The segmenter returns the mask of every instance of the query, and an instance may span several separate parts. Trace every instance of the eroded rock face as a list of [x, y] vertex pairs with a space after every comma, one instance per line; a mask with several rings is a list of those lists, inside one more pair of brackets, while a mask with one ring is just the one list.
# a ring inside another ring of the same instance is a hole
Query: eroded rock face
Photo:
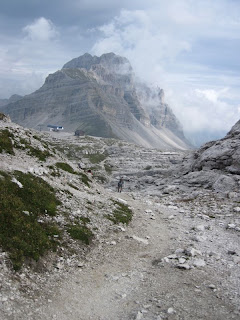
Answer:
[[233, 127], [226, 137], [220, 140], [207, 143], [194, 154], [194, 160], [192, 170], [212, 169], [223, 170], [227, 172], [236, 174], [240, 174], [240, 121], [238, 121]]
[[113, 53], [108, 53], [98, 57], [86, 54], [65, 64], [62, 69], [48, 76], [43, 86], [37, 91], [18, 100], [1, 107], [2, 111], [10, 115], [13, 121], [25, 126], [34, 128], [45, 127], [49, 124], [61, 125], [68, 131], [83, 130], [86, 134], [104, 137], [116, 137], [148, 147], [155, 147], [165, 149], [186, 149], [190, 146], [184, 137], [181, 126], [168, 105], [163, 102], [163, 90], [155, 91], [149, 88], [144, 90], [148, 92], [141, 97], [132, 68], [128, 60]]
[[11, 122], [11, 121], [10, 117], [5, 115], [6, 114], [0, 113], [0, 121], [7, 122]]
[[227, 195], [230, 197], [240, 197], [239, 189], [240, 183], [240, 121], [238, 121], [224, 138], [216, 141], [212, 141], [202, 146], [202, 147], [185, 158], [180, 166], [176, 170], [179, 177], [178, 181], [186, 185], [195, 186], [200, 186], [209, 189], [211, 189], [215, 192]]

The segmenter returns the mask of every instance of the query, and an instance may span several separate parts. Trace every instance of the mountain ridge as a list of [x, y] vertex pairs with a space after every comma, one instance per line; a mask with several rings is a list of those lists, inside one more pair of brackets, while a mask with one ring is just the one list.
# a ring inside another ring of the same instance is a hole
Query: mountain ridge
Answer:
[[50, 123], [63, 125], [67, 131], [83, 130], [86, 134], [105, 137], [113, 137], [122, 139], [148, 147], [153, 147], [165, 149], [188, 149], [190, 145], [184, 136], [181, 126], [169, 106], [162, 101], [163, 90], [155, 93], [152, 89], [142, 85], [149, 94], [140, 95], [132, 68], [128, 60], [113, 53], [108, 53], [98, 57], [87, 54], [74, 59], [65, 64], [62, 69], [48, 75], [43, 86], [31, 94], [24, 97], [17, 101], [1, 107], [1, 111], [10, 115], [12, 120], [24, 126], [36, 128]]

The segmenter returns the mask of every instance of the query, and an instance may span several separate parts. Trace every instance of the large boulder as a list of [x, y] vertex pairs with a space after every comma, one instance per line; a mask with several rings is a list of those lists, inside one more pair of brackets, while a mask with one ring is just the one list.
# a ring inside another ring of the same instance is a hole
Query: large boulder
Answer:
[[210, 142], [206, 144], [201, 148], [195, 152], [193, 161], [192, 166], [192, 171], [203, 170], [203, 169], [208, 170], [215, 169], [227, 172], [236, 174], [240, 174], [240, 121], [238, 121], [233, 127], [229, 133], [222, 139], [215, 141]]

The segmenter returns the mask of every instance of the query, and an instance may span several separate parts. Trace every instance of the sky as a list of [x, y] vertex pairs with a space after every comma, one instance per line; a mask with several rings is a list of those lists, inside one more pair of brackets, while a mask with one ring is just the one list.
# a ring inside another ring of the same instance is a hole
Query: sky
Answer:
[[27, 95], [39, 88], [44, 82], [47, 75], [61, 69], [66, 62], [87, 52], [94, 55], [112, 52], [127, 57], [132, 65], [137, 76], [151, 85], [163, 88], [165, 92], [165, 99], [181, 122], [188, 137], [201, 136], [212, 137], [224, 135], [240, 119], [240, 0], [232, 0], [117, 0], [113, 1], [107, 0], [0, 0], [0, 99], [8, 98], [13, 94]]

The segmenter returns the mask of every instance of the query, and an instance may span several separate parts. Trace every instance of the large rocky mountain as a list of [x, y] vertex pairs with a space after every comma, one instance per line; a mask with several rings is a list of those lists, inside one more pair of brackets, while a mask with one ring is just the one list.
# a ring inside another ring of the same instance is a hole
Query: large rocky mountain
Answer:
[[131, 66], [128, 60], [113, 53], [107, 53], [99, 57], [86, 54], [72, 60], [64, 65], [62, 69], [48, 76], [40, 89], [29, 95], [0, 107], [2, 112], [9, 114], [12, 120], [24, 126], [34, 128], [45, 127], [50, 124], [63, 126], [66, 131], [82, 130], [89, 135], [105, 137], [115, 137], [142, 145], [146, 147], [155, 147], [163, 149], [189, 149], [189, 143], [185, 138], [180, 124], [170, 108], [164, 101], [164, 93], [162, 89], [152, 89], [143, 84], [137, 83]]

